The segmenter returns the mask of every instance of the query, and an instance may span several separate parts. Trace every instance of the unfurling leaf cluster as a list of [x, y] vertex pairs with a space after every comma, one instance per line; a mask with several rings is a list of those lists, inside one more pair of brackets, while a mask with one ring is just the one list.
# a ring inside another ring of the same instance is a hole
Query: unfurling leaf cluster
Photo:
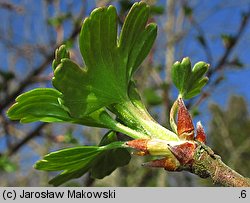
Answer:
[[186, 57], [180, 62], [178, 61], [173, 64], [171, 71], [171, 76], [174, 84], [177, 88], [179, 90], [179, 94], [182, 98], [187, 99], [189, 99], [199, 94], [208, 81], [208, 78], [204, 76], [207, 71], [208, 71], [209, 66], [210, 65], [204, 62], [197, 62], [192, 69], [190, 59]]
[[[148, 137], [149, 131], [141, 127], [140, 120], [132, 116], [130, 122], [127, 122], [130, 111], [128, 105], [135, 109], [138, 117], [144, 107], [141, 102], [132, 78], [133, 75], [141, 63], [148, 54], [156, 38], [157, 30], [156, 24], [152, 23], [147, 25], [150, 9], [145, 3], [135, 3], [126, 18], [119, 37], [117, 36], [118, 30], [118, 18], [115, 7], [111, 6], [107, 8], [98, 8], [93, 11], [89, 17], [84, 20], [79, 38], [79, 46], [86, 67], [81, 67], [70, 59], [70, 54], [65, 45], [63, 45], [56, 50], [54, 59], [52, 65], [54, 76], [51, 82], [55, 88], [38, 88], [25, 93], [16, 98], [16, 102], [7, 112], [9, 118], [15, 120], [19, 120], [23, 123], [39, 121], [46, 122], [67, 122], [80, 124], [89, 126], [102, 127], [114, 130], [104, 136], [106, 141], [102, 140], [100, 144], [105, 146], [82, 147], [62, 150], [45, 156], [43, 160], [39, 161], [35, 166], [39, 170], [64, 170], [57, 177], [51, 180], [51, 184], [58, 185], [70, 179], [78, 177], [89, 171], [96, 178], [102, 178], [110, 173], [118, 167], [126, 164], [130, 161], [130, 156], [127, 150], [119, 144], [117, 145], [111, 143], [116, 143], [116, 135], [114, 131], [127, 134], [134, 138], [144, 137]], [[119, 119], [115, 119], [111, 114], [112, 111]], [[147, 118], [151, 121], [146, 112], [144, 112]], [[113, 145], [114, 150], [107, 146]], [[138, 128], [132, 128], [137, 124]], [[109, 136], [109, 142], [106, 140]], [[140, 106], [141, 109], [135, 108]], [[65, 159], [61, 158], [63, 155]]]
[[[126, 18], [118, 37], [118, 17], [115, 7], [111, 6], [107, 8], [97, 8], [84, 20], [79, 37], [79, 48], [86, 67], [82, 67], [70, 59], [70, 54], [65, 45], [60, 46], [56, 51], [52, 66], [54, 76], [52, 80], [53, 88], [39, 88], [26, 92], [16, 98], [16, 103], [10, 107], [7, 113], [9, 118], [24, 123], [39, 121], [46, 122], [65, 122], [105, 128], [110, 130], [103, 138], [98, 146], [82, 146], [60, 150], [49, 154], [35, 164], [35, 169], [51, 171], [63, 171], [49, 182], [57, 186], [71, 179], [80, 177], [88, 171], [95, 178], [102, 178], [110, 174], [118, 167], [128, 164], [131, 158], [127, 148], [135, 148], [117, 139], [117, 132], [123, 133], [134, 139], [152, 140], [149, 147], [151, 153], [164, 156], [174, 164], [180, 164], [168, 146], [170, 142], [176, 144], [184, 142], [177, 133], [175, 123], [173, 122], [173, 132], [162, 126], [151, 117], [143, 103], [137, 90], [133, 75], [150, 51], [157, 35], [157, 26], [153, 23], [147, 24], [151, 8], [142, 2], [133, 5]], [[184, 58], [182, 62], [177, 62], [173, 65], [172, 72], [173, 82], [178, 89], [181, 97], [185, 99], [190, 98], [198, 94], [206, 83], [208, 79], [204, 76], [209, 66], [203, 62], [196, 63], [192, 70], [189, 58]], [[160, 101], [152, 101], [156, 103]]]
[[[118, 141], [115, 133], [111, 131], [104, 135], [104, 136], [99, 145], [100, 146], [82, 146], [60, 150], [46, 155], [43, 159], [39, 161], [35, 164], [35, 168], [40, 170], [53, 171], [64, 171], [52, 179], [51, 179], [49, 183], [55, 185], [53, 186], [58, 186], [71, 179], [80, 177], [89, 171], [93, 179], [94, 178], [98, 178], [100, 179], [110, 174], [117, 168], [128, 164], [131, 158], [130, 153], [126, 150], [124, 150], [124, 143]], [[119, 157], [123, 157], [122, 159]]]

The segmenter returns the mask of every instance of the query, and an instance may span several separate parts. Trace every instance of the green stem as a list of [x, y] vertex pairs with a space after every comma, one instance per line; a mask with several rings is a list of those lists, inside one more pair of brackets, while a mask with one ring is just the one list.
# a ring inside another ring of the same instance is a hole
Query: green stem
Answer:
[[131, 128], [136, 129], [145, 135], [147, 135], [152, 138], [156, 138], [166, 140], [179, 141], [179, 139], [177, 135], [171, 131], [165, 128], [155, 121], [145, 109], [138, 106], [135, 106], [131, 101], [127, 101], [121, 104], [117, 104], [112, 107], [112, 111], [128, 126]]
[[170, 111], [170, 125], [173, 131], [177, 134], [177, 126], [175, 121], [175, 117], [178, 109], [178, 98], [173, 104]]
[[[103, 124], [106, 128], [122, 133], [127, 135], [134, 139], [149, 139], [149, 136], [140, 131], [135, 128], [128, 126], [128, 127], [113, 119], [107, 112], [103, 112], [99, 118], [99, 119]], [[127, 117], [126, 119], [128, 119]]]
[[117, 128], [113, 129], [119, 132], [123, 133], [129, 136], [134, 139], [149, 139], [149, 135], [148, 137], [147, 135], [140, 132], [132, 129], [124, 125], [121, 125], [123, 124], [117, 122], [116, 127]]
[[124, 143], [126, 142], [117, 141], [115, 142], [113, 142], [107, 145], [101, 146], [98, 148], [99, 151], [108, 150], [120, 148], [128, 148], [128, 146]]

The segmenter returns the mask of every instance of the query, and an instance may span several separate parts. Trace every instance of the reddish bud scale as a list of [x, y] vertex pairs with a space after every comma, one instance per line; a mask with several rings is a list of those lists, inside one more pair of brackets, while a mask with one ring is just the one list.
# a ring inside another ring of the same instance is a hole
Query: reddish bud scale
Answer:
[[178, 115], [177, 122], [177, 130], [178, 136], [181, 138], [179, 139], [192, 140], [194, 139], [194, 127], [193, 125], [191, 116], [188, 111], [181, 97], [180, 99], [179, 97], [178, 102], [178, 110], [177, 117]]
[[183, 165], [192, 163], [194, 154], [195, 152], [196, 147], [195, 143], [190, 142], [186, 142], [184, 143], [179, 145], [173, 146], [169, 146], [169, 148], [174, 155], [179, 161]]
[[201, 123], [202, 122], [198, 122], [196, 128], [197, 126], [197, 130], [195, 131], [197, 131], [196, 138], [194, 138], [200, 142], [205, 143], [206, 143], [206, 135], [203, 127]]
[[147, 145], [147, 144], [149, 140], [150, 139], [137, 139], [133, 140], [126, 142], [126, 146], [127, 145], [132, 148], [139, 150], [143, 152], [142, 154], [145, 153], [143, 154], [148, 154]]
[[175, 171], [179, 169], [177, 168], [181, 165], [180, 164], [176, 159], [168, 158], [162, 158], [164, 159], [159, 159], [151, 161], [152, 162], [144, 163], [143, 166], [149, 167], [153, 167], [164, 168], [166, 170], [171, 171]]

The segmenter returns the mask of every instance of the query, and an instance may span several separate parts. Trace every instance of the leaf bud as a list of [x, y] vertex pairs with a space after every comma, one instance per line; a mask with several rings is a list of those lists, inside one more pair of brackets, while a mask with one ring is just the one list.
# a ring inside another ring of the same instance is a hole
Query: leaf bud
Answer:
[[193, 125], [191, 116], [188, 111], [181, 97], [180, 99], [179, 97], [178, 102], [178, 110], [177, 117], [178, 115], [177, 122], [177, 132], [180, 139], [189, 140], [193, 140], [194, 138], [194, 127]]
[[195, 139], [200, 142], [205, 143], [206, 143], [206, 135], [203, 127], [200, 121], [198, 123], [197, 121], [196, 129], [197, 127], [196, 132], [196, 138]]

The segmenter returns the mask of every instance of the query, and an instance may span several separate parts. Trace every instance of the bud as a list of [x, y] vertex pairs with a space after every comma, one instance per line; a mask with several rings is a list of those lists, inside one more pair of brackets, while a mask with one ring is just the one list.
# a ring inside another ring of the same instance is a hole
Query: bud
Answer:
[[181, 97], [180, 99], [179, 97], [178, 102], [178, 112], [177, 117], [178, 115], [177, 122], [177, 132], [180, 139], [189, 140], [193, 140], [194, 138], [194, 127], [193, 125], [191, 116], [188, 111]]
[[136, 149], [140, 151], [138, 154], [141, 155], [143, 155], [142, 151], [145, 155], [148, 154], [155, 156], [173, 156], [168, 147], [168, 146], [171, 142], [173, 146], [174, 145], [180, 142], [174, 141], [169, 141], [158, 139], [137, 139], [135, 140], [134, 140], [126, 142], [126, 146], [127, 145], [132, 148]]
[[169, 171], [174, 171], [181, 170], [181, 165], [185, 165], [191, 163], [192, 163], [193, 158], [196, 147], [196, 144], [193, 142], [184, 140], [176, 141], [170, 141], [158, 139], [136, 139], [138, 140], [134, 140], [126, 142], [126, 145], [132, 148], [139, 150], [140, 151], [135, 153], [136, 155], [143, 156], [148, 154], [154, 156], [163, 156], [164, 158], [151, 161], [152, 162], [144, 163], [143, 166], [150, 167], [158, 167], [163, 168]]
[[141, 152], [135, 153], [138, 155], [142, 156], [148, 154], [147, 145], [147, 144], [149, 140], [150, 139], [137, 139], [133, 140], [126, 142], [126, 146], [127, 145], [132, 148], [139, 150]]
[[196, 147], [195, 143], [193, 142], [188, 142], [187, 140], [187, 142], [177, 145], [169, 145], [169, 148], [173, 154], [178, 160], [182, 165], [184, 165], [192, 163]]
[[196, 134], [197, 132], [196, 137], [195, 139], [200, 142], [205, 143], [206, 143], [206, 135], [203, 127], [200, 121], [198, 121], [196, 127], [197, 129], [196, 132], [197, 130]]
[[151, 161], [151, 162], [144, 163], [141, 165], [147, 167], [151, 167], [164, 168], [165, 170], [172, 171], [177, 171], [180, 165], [179, 161], [175, 158], [162, 158], [164, 159], [159, 159]]
[[169, 143], [175, 143], [178, 141], [169, 141], [158, 139], [150, 139], [147, 144], [147, 149], [150, 155], [157, 156], [163, 156], [167, 157], [168, 156], [173, 156], [171, 152], [168, 147]]

